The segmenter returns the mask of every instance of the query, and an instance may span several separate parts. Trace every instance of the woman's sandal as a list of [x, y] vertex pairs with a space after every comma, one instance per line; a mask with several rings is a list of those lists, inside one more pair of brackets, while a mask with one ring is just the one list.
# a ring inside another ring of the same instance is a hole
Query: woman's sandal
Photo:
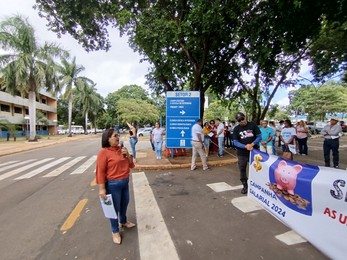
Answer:
[[121, 224], [122, 227], [131, 228], [135, 227], [137, 225], [131, 222], [127, 221], [125, 224]]
[[122, 238], [119, 232], [117, 233], [112, 233], [113, 241], [114, 243], [120, 245], [122, 241]]

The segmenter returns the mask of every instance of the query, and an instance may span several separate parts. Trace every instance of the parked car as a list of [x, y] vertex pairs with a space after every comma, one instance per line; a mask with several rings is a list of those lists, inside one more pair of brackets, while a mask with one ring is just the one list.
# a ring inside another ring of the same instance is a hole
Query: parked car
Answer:
[[343, 132], [347, 132], [347, 126], [345, 121], [339, 121], [340, 124]]
[[308, 127], [312, 135], [313, 134], [319, 134], [324, 127], [324, 126], [328, 124], [327, 122], [317, 121], [315, 126], [314, 127], [314, 122], [309, 122], [306, 124]]
[[67, 130], [63, 129], [58, 129], [57, 132], [58, 135], [62, 135], [67, 134]]
[[152, 130], [151, 128], [143, 128], [142, 130], [142, 128], [138, 130], [137, 135], [138, 137], [145, 136], [149, 136]]

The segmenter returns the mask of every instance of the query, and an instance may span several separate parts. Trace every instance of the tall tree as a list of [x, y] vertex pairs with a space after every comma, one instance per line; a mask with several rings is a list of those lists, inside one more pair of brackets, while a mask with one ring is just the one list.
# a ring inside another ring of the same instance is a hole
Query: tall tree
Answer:
[[293, 114], [300, 113], [298, 112], [308, 114], [309, 120], [319, 120], [324, 121], [326, 118], [326, 114], [346, 113], [344, 112], [347, 111], [347, 94], [345, 86], [338, 82], [329, 81], [324, 84], [317, 87], [310, 85], [304, 85], [297, 90], [289, 91], [290, 108]]
[[75, 99], [76, 103], [80, 104], [82, 108], [82, 112], [84, 116], [85, 125], [84, 130], [85, 130], [85, 134], [87, 134], [88, 126], [89, 113], [92, 112], [93, 107], [95, 110], [97, 106], [102, 104], [100, 97], [97, 93], [95, 88], [96, 84], [91, 84], [87, 82], [89, 81], [79, 81], [76, 88], [78, 94], [76, 95]]
[[76, 85], [80, 82], [82, 81], [87, 82], [87, 81], [92, 82], [91, 80], [87, 78], [82, 76], [78, 76], [84, 69], [84, 67], [76, 64], [76, 57], [74, 57], [71, 62], [64, 58], [61, 61], [61, 65], [59, 68], [60, 78], [60, 82], [61, 86], [65, 88], [64, 93], [65, 97], [67, 97], [68, 101], [68, 130], [70, 138], [72, 135], [71, 127], [72, 119], [73, 93], [73, 90]]
[[2, 84], [6, 91], [14, 95], [19, 94], [28, 98], [29, 102], [30, 132], [29, 141], [36, 141], [36, 98], [42, 88], [50, 92], [55, 93], [60, 90], [57, 77], [56, 65], [53, 58], [63, 56], [67, 57], [67, 52], [63, 50], [56, 44], [47, 42], [40, 46], [35, 37], [34, 28], [28, 23], [27, 19], [17, 15], [6, 19], [0, 23], [0, 47], [9, 53], [0, 55], [0, 65], [3, 82]]
[[[143, 125], [150, 124], [158, 120], [160, 115], [159, 111], [155, 105], [149, 103], [144, 100], [138, 99], [125, 99], [121, 98], [118, 102], [117, 104], [117, 108], [119, 119], [119, 121], [123, 123], [123, 125], [126, 121], [131, 122], [136, 121], [142, 124]], [[143, 113], [139, 113], [139, 111], [143, 111]]]
[[[120, 29], [121, 33], [128, 35], [131, 47], [143, 55], [153, 66], [147, 78], [151, 88], [158, 93], [170, 90], [182, 90], [188, 86], [190, 90], [199, 90], [201, 94], [201, 115], [203, 115], [204, 93], [210, 88], [224, 97], [226, 91], [231, 98], [247, 93], [248, 97], [252, 103], [252, 116], [255, 121], [264, 116], [277, 89], [282, 86], [289, 72], [296, 72], [300, 61], [306, 53], [306, 49], [319, 34], [323, 17], [330, 20], [342, 20], [347, 1], [341, 0], [292, 1], [222, 0], [207, 1], [203, 0], [171, 1], [88, 1], [88, 5], [83, 1], [69, 0], [62, 2], [51, 0], [37, 0], [37, 6], [41, 15], [46, 17], [50, 28], [59, 33], [69, 32], [89, 50], [110, 48], [106, 27], [111, 23]], [[268, 96], [268, 100], [263, 113], [258, 100], [271, 86], [275, 89]], [[251, 72], [253, 80], [246, 82], [244, 76]]]
[[[103, 128], [105, 127], [101, 127], [98, 123], [98, 119], [100, 119], [102, 118], [103, 114], [107, 114], [105, 113], [104, 104], [104, 99], [99, 93], [95, 93], [93, 94], [94, 96], [93, 101], [91, 104], [90, 109], [91, 113], [90, 116], [94, 130], [95, 135], [97, 131], [97, 128]], [[102, 122], [101, 120], [99, 122], [101, 121]]]
[[338, 22], [330, 23], [325, 20], [321, 30], [319, 39], [314, 43], [309, 53], [312, 66], [312, 72], [315, 77], [316, 81], [322, 81], [326, 77], [330, 77], [337, 73], [344, 73], [343, 81], [347, 82], [347, 48], [346, 44], [347, 38], [347, 14], [344, 22]]
[[[106, 98], [105, 97], [105, 101], [107, 108], [107, 112], [113, 120], [113, 124], [118, 123], [119, 120], [118, 103], [120, 99], [126, 99], [124, 100], [132, 99], [136, 99], [145, 101], [149, 103], [153, 103], [153, 102], [150, 98], [147, 91], [143, 88], [141, 86], [135, 85], [126, 85], [114, 92], [108, 94]], [[140, 110], [136, 112], [139, 112], [144, 110]]]

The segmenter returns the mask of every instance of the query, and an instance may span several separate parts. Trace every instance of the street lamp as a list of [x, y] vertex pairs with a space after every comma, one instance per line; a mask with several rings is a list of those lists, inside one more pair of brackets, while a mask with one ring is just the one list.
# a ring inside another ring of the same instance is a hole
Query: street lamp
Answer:
[[29, 123], [30, 117], [29, 116], [25, 116], [24, 118], [26, 121], [26, 132], [27, 140], [29, 135], [28, 129], [29, 131]]
[[296, 110], [295, 112], [297, 113], [295, 114], [296, 124], [298, 121], [298, 116], [300, 110], [303, 115], [305, 113], [305, 109], [304, 106], [300, 105], [299, 105]]
[[317, 100], [318, 90], [319, 90], [321, 86], [323, 86], [324, 83], [320, 84], [317, 88], [313, 81], [309, 79], [302, 76], [298, 76], [298, 77], [310, 82], [311, 83], [313, 87], [315, 92], [314, 99], [314, 126], [313, 130], [314, 128], [314, 133], [316, 133], [316, 121], [317, 105]]
[[[314, 100], [314, 132], [317, 132], [315, 131], [316, 127], [316, 121], [317, 105], [317, 98], [318, 90], [323, 86], [325, 81], [322, 82], [317, 88], [313, 81], [309, 79], [299, 75], [298, 77], [310, 82], [314, 88], [315, 93]], [[341, 74], [339, 74], [329, 78], [330, 80], [334, 78], [341, 77]]]

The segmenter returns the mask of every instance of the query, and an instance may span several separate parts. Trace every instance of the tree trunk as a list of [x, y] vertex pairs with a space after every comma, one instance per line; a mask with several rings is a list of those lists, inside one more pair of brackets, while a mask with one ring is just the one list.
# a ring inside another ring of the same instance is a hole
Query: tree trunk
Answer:
[[88, 125], [88, 112], [86, 112], [85, 115], [85, 134], [88, 134], [88, 127], [87, 129]]
[[68, 98], [68, 127], [69, 131], [67, 132], [69, 132], [68, 137], [71, 137], [72, 135], [71, 129], [72, 119], [72, 108], [73, 96], [71, 92], [70, 91]]
[[29, 119], [30, 129], [30, 133], [28, 141], [30, 141], [28, 142], [37, 141], [36, 136], [36, 95], [35, 91], [29, 91], [28, 95], [29, 99]]

